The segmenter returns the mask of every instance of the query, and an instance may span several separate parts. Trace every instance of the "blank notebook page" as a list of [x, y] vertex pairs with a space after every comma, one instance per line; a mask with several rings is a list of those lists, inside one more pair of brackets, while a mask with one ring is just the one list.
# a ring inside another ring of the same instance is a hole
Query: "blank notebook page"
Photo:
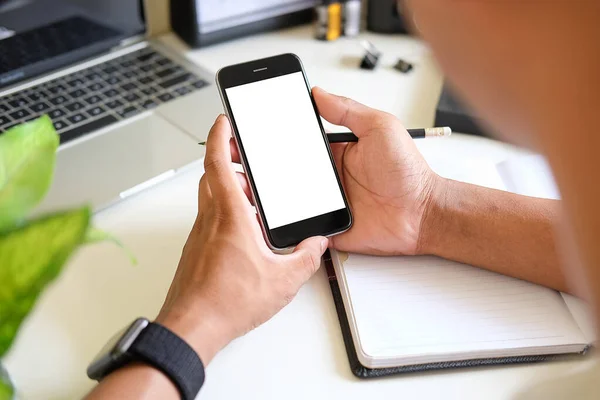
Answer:
[[498, 356], [498, 350], [506, 356], [518, 353], [515, 349], [543, 346], [585, 344], [585, 340], [559, 294], [549, 289], [481, 269], [428, 256], [410, 257], [379, 257], [350, 254], [341, 268], [347, 288], [358, 335], [359, 348], [370, 358], [396, 358], [410, 362], [411, 358], [432, 356], [427, 362], [439, 361], [445, 355], [463, 353], [477, 357]]

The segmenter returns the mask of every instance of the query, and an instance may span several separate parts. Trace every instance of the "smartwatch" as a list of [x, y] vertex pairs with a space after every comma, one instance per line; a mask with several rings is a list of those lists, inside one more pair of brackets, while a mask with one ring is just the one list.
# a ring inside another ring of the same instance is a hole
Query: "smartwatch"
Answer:
[[203, 364], [196, 352], [182, 339], [165, 327], [155, 322], [151, 322], [145, 318], [138, 318], [134, 322], [114, 336], [105, 346], [91, 363], [86, 371], [89, 378], [99, 381], [115, 370], [131, 362], [140, 362], [148, 364], [164, 373], [175, 384], [184, 400], [194, 400], [204, 381], [205, 376]]

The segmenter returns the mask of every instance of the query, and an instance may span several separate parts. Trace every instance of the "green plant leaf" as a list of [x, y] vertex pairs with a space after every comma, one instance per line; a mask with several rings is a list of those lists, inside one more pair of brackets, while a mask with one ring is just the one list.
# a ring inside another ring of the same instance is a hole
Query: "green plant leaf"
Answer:
[[14, 390], [11, 382], [7, 372], [0, 363], [0, 400], [12, 400], [14, 397]]
[[131, 264], [137, 265], [137, 260], [133, 253], [116, 237], [109, 233], [94, 227], [90, 225], [86, 234], [84, 241], [85, 244], [90, 244], [107, 241], [111, 242], [119, 247], [126, 253], [129, 258]]
[[13, 389], [8, 383], [1, 381], [0, 382], [0, 400], [12, 400], [14, 395], [14, 393]]
[[49, 117], [43, 116], [33, 121], [13, 127], [0, 136], [0, 233], [5, 232], [21, 224], [27, 213], [42, 200], [51, 184], [59, 138]]
[[47, 285], [57, 277], [66, 261], [76, 248], [84, 242], [90, 221], [90, 211], [88, 207], [46, 216], [31, 222], [11, 232], [0, 235], [0, 359], [11, 346], [21, 324], [34, 305], [39, 295]]

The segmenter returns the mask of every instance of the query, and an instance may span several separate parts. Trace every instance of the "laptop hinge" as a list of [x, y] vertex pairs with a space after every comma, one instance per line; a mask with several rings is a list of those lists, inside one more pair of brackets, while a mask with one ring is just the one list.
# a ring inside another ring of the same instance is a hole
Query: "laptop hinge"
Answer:
[[[170, 17], [170, 0], [144, 0], [143, 2], [145, 18], [146, 18], [146, 37], [151, 38], [171, 32]], [[175, 1], [183, 1], [181, 0], [172, 0]]]

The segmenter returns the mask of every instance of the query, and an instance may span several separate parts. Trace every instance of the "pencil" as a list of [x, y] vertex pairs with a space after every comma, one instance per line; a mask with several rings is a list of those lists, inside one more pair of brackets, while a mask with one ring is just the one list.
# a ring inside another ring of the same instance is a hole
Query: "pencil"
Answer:
[[[413, 139], [423, 138], [430, 137], [441, 137], [450, 136], [452, 132], [451, 128], [447, 127], [438, 127], [436, 128], [408, 129], [408, 132]], [[329, 143], [357, 142], [359, 138], [351, 132], [344, 132], [342, 133], [327, 133], [327, 136]]]
[[[450, 127], [437, 127], [433, 128], [408, 129], [408, 132], [413, 139], [416, 139], [430, 137], [446, 137], [451, 135], [452, 131]], [[327, 133], [327, 136], [329, 143], [334, 143], [357, 142], [359, 138], [351, 132], [342, 132], [340, 133]], [[205, 145], [206, 142], [199, 142], [199, 145]]]

